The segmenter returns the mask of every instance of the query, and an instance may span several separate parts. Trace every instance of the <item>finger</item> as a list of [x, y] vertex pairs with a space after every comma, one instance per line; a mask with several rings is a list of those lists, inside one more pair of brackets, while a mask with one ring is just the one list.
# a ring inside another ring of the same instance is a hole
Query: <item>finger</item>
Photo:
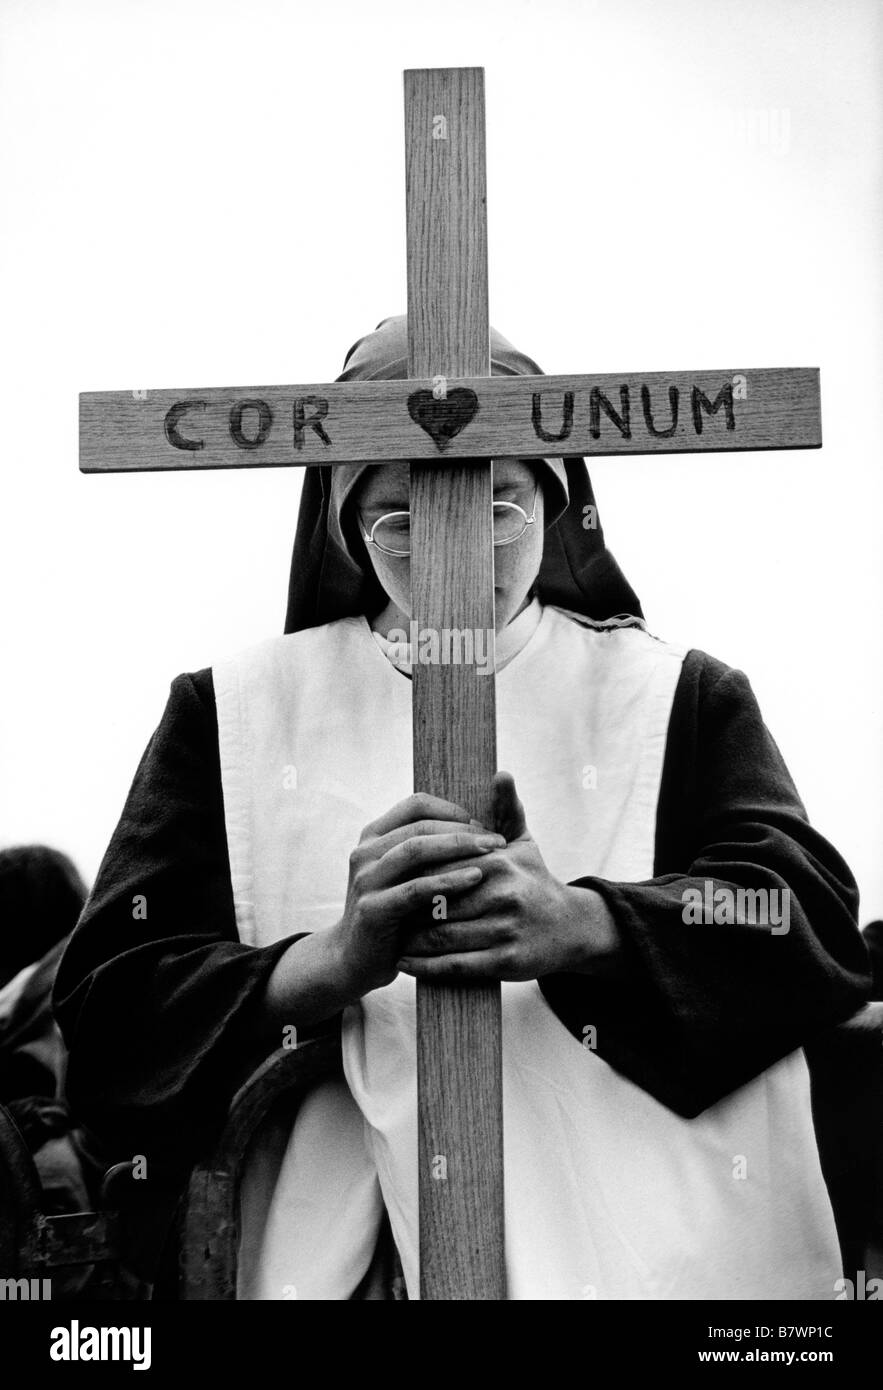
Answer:
[[431, 982], [456, 982], [474, 979], [493, 979], [498, 980], [508, 978], [505, 959], [499, 950], [492, 950], [435, 957], [405, 957], [397, 962], [397, 970], [418, 979]]
[[[488, 855], [478, 860], [466, 861], [462, 867], [472, 867], [475, 863], [481, 868], [482, 878], [473, 883], [462, 885], [456, 895], [452, 895], [441, 904], [436, 901], [432, 902], [432, 916], [416, 914], [411, 925], [414, 931], [437, 925], [452, 924], [462, 925], [467, 922], [498, 920], [511, 927], [513, 918], [502, 905], [495, 881], [496, 877], [493, 865], [494, 855]], [[446, 865], [435, 868], [435, 873], [440, 875], [460, 865]]]
[[362, 901], [369, 918], [376, 916], [381, 922], [405, 919], [415, 913], [425, 912], [435, 898], [472, 888], [482, 880], [482, 870], [477, 866], [469, 866], [422, 878], [410, 879], [401, 884], [367, 895]]
[[[483, 878], [445, 904], [443, 913], [439, 914], [433, 903], [433, 921], [461, 923], [479, 919], [487, 921], [494, 919], [504, 922], [511, 927], [516, 907], [508, 875], [509, 866], [503, 853], [497, 850], [462, 862], [463, 867], [480, 866]], [[434, 872], [439, 874], [462, 866], [454, 862], [434, 866]], [[430, 925], [419, 921], [414, 922], [415, 929], [422, 925]]]
[[364, 835], [375, 838], [399, 827], [427, 819], [450, 821], [457, 821], [467, 824], [471, 822], [483, 829], [489, 829], [473, 818], [467, 810], [453, 802], [425, 793], [414, 793], [396, 804], [389, 810], [365, 827]]
[[403, 943], [403, 953], [406, 958], [413, 959], [445, 955], [453, 955], [492, 950], [508, 944], [511, 940], [510, 924], [500, 919], [482, 918], [457, 922], [440, 921], [408, 931]]
[[494, 828], [510, 842], [527, 834], [526, 818], [523, 805], [517, 794], [514, 777], [509, 772], [501, 771], [495, 774], [493, 786]]
[[470, 852], [476, 853], [475, 841], [480, 838], [488, 838], [493, 841], [493, 847], [505, 847], [505, 839], [495, 832], [486, 830], [477, 823], [459, 823], [455, 826], [450, 820], [423, 819], [394, 829], [375, 839], [363, 841], [361, 846], [369, 848], [372, 857], [382, 858], [388, 851], [413, 839], [444, 836], [464, 842], [469, 841], [472, 847]]
[[422, 876], [430, 868], [437, 872], [460, 867], [455, 861], [466, 858], [482, 858], [496, 849], [504, 848], [506, 843], [502, 836], [463, 833], [413, 836], [397, 844], [380, 858], [371, 869], [371, 886], [382, 887], [410, 878]]

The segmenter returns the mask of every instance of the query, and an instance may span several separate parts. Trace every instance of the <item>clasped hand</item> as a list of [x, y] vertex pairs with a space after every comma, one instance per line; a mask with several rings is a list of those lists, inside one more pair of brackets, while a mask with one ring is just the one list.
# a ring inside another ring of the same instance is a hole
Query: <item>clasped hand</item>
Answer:
[[490, 832], [454, 803], [415, 793], [365, 829], [351, 857], [345, 913], [339, 924], [341, 958], [357, 995], [390, 983], [399, 970], [424, 980], [456, 982], [477, 979], [523, 981], [562, 971], [588, 972], [610, 949], [610, 918], [598, 894], [561, 883], [549, 871], [528, 828], [512, 775], [498, 772], [494, 781], [494, 832]]

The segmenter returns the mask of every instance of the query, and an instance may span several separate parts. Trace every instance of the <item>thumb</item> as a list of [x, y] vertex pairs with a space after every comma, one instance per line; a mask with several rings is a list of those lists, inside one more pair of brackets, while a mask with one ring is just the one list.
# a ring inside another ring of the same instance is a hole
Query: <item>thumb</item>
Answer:
[[523, 805], [518, 796], [513, 776], [509, 772], [500, 771], [495, 774], [493, 786], [494, 810], [494, 827], [497, 833], [502, 834], [509, 842], [529, 835]]

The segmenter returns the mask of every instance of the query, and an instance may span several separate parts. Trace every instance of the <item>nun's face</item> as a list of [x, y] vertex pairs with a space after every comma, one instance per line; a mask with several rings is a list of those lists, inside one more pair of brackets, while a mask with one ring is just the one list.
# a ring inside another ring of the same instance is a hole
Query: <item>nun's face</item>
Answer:
[[[494, 547], [495, 629], [500, 632], [524, 607], [530, 588], [539, 571], [543, 548], [543, 495], [534, 469], [527, 463], [510, 459], [494, 460], [494, 502], [516, 503], [529, 517], [533, 512], [535, 520], [516, 541]], [[387, 513], [409, 510], [410, 465], [406, 460], [373, 468], [366, 476], [358, 492], [355, 505], [365, 531], [370, 533], [375, 523]], [[405, 619], [410, 619], [410, 556], [397, 557], [385, 553], [371, 543], [366, 548], [378, 580], [394, 606]], [[392, 613], [392, 626], [397, 626], [397, 615]]]

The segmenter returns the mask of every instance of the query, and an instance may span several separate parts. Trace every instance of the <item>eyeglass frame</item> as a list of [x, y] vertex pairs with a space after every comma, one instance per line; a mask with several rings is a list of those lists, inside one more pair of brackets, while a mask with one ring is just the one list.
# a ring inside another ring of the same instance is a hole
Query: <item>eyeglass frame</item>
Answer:
[[[410, 509], [393, 511], [380, 516], [372, 526], [370, 534], [365, 530], [361, 512], [357, 507], [357, 513], [361, 523], [361, 534], [364, 542], [373, 546], [383, 554], [396, 558], [408, 558], [412, 553], [410, 548], [406, 551], [393, 551], [374, 540], [374, 533], [380, 523], [394, 517], [411, 515]], [[534, 490], [532, 513], [529, 517], [521, 504], [503, 501], [494, 501], [491, 505], [510, 508], [519, 511], [524, 519], [524, 526], [517, 536], [501, 541], [493, 540], [493, 547], [503, 546], [514, 543], [524, 536], [529, 525], [536, 523], [536, 505], [539, 487], [536, 483]]]

